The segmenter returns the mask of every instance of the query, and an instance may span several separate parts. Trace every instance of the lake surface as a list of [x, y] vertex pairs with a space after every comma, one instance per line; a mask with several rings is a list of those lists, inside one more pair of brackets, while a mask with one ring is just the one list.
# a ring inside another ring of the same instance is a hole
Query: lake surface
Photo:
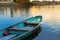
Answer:
[[[42, 30], [38, 36], [33, 39], [34, 40], [60, 40], [60, 5], [51, 5], [47, 6], [34, 6], [27, 8], [20, 8], [22, 7], [18, 8], [20, 7], [13, 8], [13, 13], [11, 13], [10, 9], [12, 8], [8, 7], [0, 7], [0, 28], [2, 24], [3, 25], [6, 25], [6, 22], [8, 26], [9, 22], [14, 23], [13, 22], [14, 21], [18, 22], [15, 20], [17, 20], [21, 21], [18, 19], [24, 16], [28, 16], [27, 17], [31, 16], [42, 15], [43, 18], [40, 26], [42, 27]], [[12, 22], [11, 22], [11, 21], [12, 21]]]

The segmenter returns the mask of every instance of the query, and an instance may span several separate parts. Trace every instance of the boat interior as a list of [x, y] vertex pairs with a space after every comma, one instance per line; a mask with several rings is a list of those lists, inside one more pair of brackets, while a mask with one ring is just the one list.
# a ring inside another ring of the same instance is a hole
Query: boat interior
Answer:
[[[8, 28], [4, 30], [1, 30], [0, 33], [0, 40], [7, 39], [20, 35], [25, 33], [29, 31], [34, 29], [38, 24], [41, 20], [41, 19], [38, 15], [37, 17], [33, 17], [28, 19], [23, 22], [17, 24]], [[7, 30], [8, 34], [6, 35], [4, 35], [4, 31], [5, 33]]]

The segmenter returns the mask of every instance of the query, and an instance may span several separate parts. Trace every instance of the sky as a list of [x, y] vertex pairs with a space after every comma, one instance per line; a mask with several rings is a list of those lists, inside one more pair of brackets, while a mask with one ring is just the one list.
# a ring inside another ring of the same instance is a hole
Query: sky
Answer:
[[[46, 1], [52, 1], [52, 0], [46, 0]], [[55, 0], [55, 1], [60, 1], [60, 0]], [[30, 0], [30, 1], [34, 1], [34, 0]], [[39, 0], [39, 1], [42, 1], [42, 0]], [[43, 0], [44, 1], [44, 0]]]

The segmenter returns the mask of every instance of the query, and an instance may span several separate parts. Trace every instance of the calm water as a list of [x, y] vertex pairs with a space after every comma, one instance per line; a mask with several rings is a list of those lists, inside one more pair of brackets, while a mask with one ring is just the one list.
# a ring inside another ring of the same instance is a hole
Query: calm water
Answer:
[[[13, 8], [13, 10], [14, 10], [12, 14], [11, 15], [10, 7], [1, 7], [0, 10], [0, 27], [2, 25], [6, 25], [6, 22], [8, 26], [9, 22], [14, 23], [13, 22], [14, 21], [18, 22], [15, 20], [19, 20], [20, 22], [19, 18], [25, 16], [31, 16], [42, 15], [43, 19], [41, 23], [42, 30], [40, 34], [35, 38], [32, 40], [60, 40], [60, 5], [53, 5], [55, 6], [49, 5], [51, 6], [33, 6], [29, 8]], [[11, 21], [12, 21], [12, 22], [11, 22]]]

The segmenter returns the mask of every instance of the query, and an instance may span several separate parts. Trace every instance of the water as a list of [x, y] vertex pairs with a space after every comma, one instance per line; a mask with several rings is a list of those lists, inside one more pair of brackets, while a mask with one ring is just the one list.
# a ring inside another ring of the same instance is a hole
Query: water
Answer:
[[[36, 15], [42, 15], [43, 19], [40, 26], [42, 27], [42, 30], [41, 33], [36, 37], [33, 40], [60, 40], [60, 5], [49, 5], [49, 6], [33, 6], [28, 8], [21, 8], [21, 7], [20, 8], [18, 7], [18, 8], [13, 8], [14, 11], [13, 11], [13, 14], [10, 13], [10, 7], [2, 7], [0, 8], [2, 10], [0, 11], [0, 25], [5, 25], [7, 23], [8, 26], [9, 22], [13, 23], [13, 21], [18, 19], [19, 20], [19, 18], [24, 16], [36, 16]], [[2, 9], [1, 8], [2, 8]], [[11, 21], [12, 21], [12, 22]]]

